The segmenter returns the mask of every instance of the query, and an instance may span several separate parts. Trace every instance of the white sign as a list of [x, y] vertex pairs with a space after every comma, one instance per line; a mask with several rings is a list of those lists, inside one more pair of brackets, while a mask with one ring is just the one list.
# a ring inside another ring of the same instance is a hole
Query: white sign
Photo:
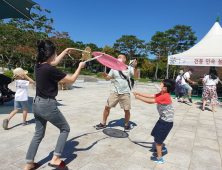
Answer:
[[181, 65], [198, 66], [222, 66], [222, 57], [212, 57], [214, 58], [208, 57], [210, 58], [202, 57], [193, 57], [195, 58], [189, 57], [181, 57], [171, 56], [169, 57], [168, 58], [168, 64], [171, 65]]

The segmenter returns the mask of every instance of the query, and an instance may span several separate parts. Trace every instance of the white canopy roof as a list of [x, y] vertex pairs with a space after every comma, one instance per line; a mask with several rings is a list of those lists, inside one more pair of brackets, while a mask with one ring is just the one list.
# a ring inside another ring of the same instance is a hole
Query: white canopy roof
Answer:
[[[210, 65], [206, 63], [200, 62], [200, 60], [206, 62], [205, 60], [208, 59], [216, 60], [215, 64], [220, 66], [219, 61], [221, 58], [222, 60], [222, 29], [219, 23], [217, 21], [210, 30], [201, 41], [194, 46], [188, 50], [182, 53], [173, 55], [172, 56], [168, 56], [168, 64], [173, 65], [207, 65], [209, 66]], [[196, 61], [194, 64], [194, 59], [196, 59]], [[211, 66], [212, 64], [212, 63], [210, 64]]]

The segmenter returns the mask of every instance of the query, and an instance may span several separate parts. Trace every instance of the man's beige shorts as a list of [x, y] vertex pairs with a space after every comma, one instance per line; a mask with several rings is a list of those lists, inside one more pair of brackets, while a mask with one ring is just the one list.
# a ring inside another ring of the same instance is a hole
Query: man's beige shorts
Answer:
[[108, 98], [106, 106], [111, 107], [115, 107], [117, 104], [119, 102], [121, 109], [128, 110], [132, 109], [131, 108], [130, 94], [129, 93], [125, 94], [119, 94], [115, 92], [112, 91], [110, 94], [109, 98]]

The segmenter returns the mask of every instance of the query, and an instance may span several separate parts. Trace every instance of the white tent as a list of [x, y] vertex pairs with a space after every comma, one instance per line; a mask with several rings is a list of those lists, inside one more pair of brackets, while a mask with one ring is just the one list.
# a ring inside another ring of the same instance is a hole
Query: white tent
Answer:
[[218, 22], [216, 22], [210, 30], [201, 41], [194, 46], [190, 49], [182, 53], [169, 56], [168, 57], [168, 65], [177, 65], [196, 66], [222, 66], [222, 29]]

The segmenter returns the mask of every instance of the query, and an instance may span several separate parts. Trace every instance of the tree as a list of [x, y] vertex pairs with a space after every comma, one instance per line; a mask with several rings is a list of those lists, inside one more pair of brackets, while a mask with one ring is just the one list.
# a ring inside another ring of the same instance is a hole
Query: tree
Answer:
[[150, 63], [148, 59], [145, 59], [143, 62], [141, 68], [140, 66], [141, 72], [141, 77], [148, 77], [149, 75], [153, 75], [154, 71], [155, 64], [154, 63]]
[[[51, 40], [56, 46], [56, 50], [57, 54], [64, 52], [62, 51], [68, 47], [73, 47], [74, 43], [75, 45], [74, 41], [70, 40], [70, 37], [68, 32], [64, 32], [60, 33], [59, 31], [52, 32], [53, 36], [50, 37], [49, 40]], [[63, 61], [62, 59], [64, 70], [66, 70], [66, 64], [70, 64], [71, 68], [72, 71], [75, 64], [79, 62], [78, 59], [82, 58], [81, 57], [81, 53], [79, 51], [73, 50], [70, 53], [71, 57], [75, 59], [76, 60], [72, 60], [68, 55], [64, 56]]]
[[130, 60], [137, 55], [139, 55], [143, 53], [147, 53], [147, 48], [145, 47], [147, 47], [144, 40], [140, 40], [135, 37], [137, 36], [131, 35], [122, 35], [122, 37], [120, 39], [116, 40], [116, 43], [114, 43], [114, 49], [115, 47], [118, 51], [126, 53], [129, 57]]
[[118, 57], [119, 51], [116, 49], [110, 46], [106, 45], [105, 46], [102, 51], [102, 52], [112, 56], [116, 58]]
[[[8, 23], [0, 22], [0, 55], [4, 61], [4, 62], [8, 64], [12, 62], [14, 65], [16, 62], [20, 62], [20, 65], [25, 64], [28, 62], [32, 62], [37, 59], [36, 58], [37, 54], [36, 47], [36, 41], [39, 39], [44, 38], [42, 39], [47, 39], [48, 37], [47, 30], [51, 30], [49, 32], [54, 29], [52, 27], [53, 19], [48, 19], [45, 14], [46, 13], [50, 13], [50, 11], [46, 9], [41, 9], [40, 6], [34, 6], [35, 12], [31, 14], [31, 16], [34, 20], [34, 22], [30, 21], [26, 19], [11, 19]], [[42, 32], [45, 28], [46, 32]]]
[[191, 29], [191, 26], [179, 25], [175, 25], [173, 28], [166, 31], [165, 32], [168, 36], [170, 41], [169, 52], [169, 56], [170, 54], [172, 55], [176, 53], [182, 52], [187, 50], [193, 46], [194, 44], [195, 46], [195, 42], [197, 39], [198, 38], [194, 36], [195, 32]]
[[[151, 54], [155, 54], [157, 57], [157, 62], [156, 71], [154, 77], [154, 79], [157, 79], [159, 62], [161, 57], [166, 57], [169, 55], [171, 55], [179, 53], [189, 49], [190, 48], [194, 45], [196, 40], [197, 40], [197, 37], [194, 36], [195, 32], [192, 30], [190, 26], [181, 25], [177, 25], [172, 28], [174, 29], [170, 29], [164, 32], [156, 32], [156, 33], [151, 39], [149, 46], [151, 53]], [[171, 73], [171, 68], [170, 66], [169, 73]], [[176, 68], [175, 70], [174, 68], [174, 76], [175, 74]]]
[[92, 43], [87, 44], [85, 45], [90, 47], [92, 52], [97, 51], [99, 52], [103, 50], [103, 48], [99, 48], [96, 44]]
[[155, 32], [157, 33], [153, 36], [152, 37], [150, 43], [148, 44], [149, 46], [150, 52], [151, 54], [155, 54], [157, 57], [156, 69], [154, 77], [154, 80], [157, 80], [158, 68], [160, 60], [161, 57], [163, 56], [167, 56], [167, 50], [169, 46], [169, 40], [166, 33], [162, 32]]
[[[168, 34], [170, 40], [170, 44], [168, 54], [171, 55], [185, 51], [192, 47], [194, 44], [195, 46], [195, 42], [197, 39], [198, 38], [194, 36], [195, 32], [191, 29], [191, 26], [180, 25], [176, 25], [171, 29], [168, 30], [164, 33]], [[175, 70], [174, 68], [173, 79], [175, 75], [176, 70], [177, 72], [177, 66]], [[171, 67], [169, 67], [169, 74], [171, 71]]]

